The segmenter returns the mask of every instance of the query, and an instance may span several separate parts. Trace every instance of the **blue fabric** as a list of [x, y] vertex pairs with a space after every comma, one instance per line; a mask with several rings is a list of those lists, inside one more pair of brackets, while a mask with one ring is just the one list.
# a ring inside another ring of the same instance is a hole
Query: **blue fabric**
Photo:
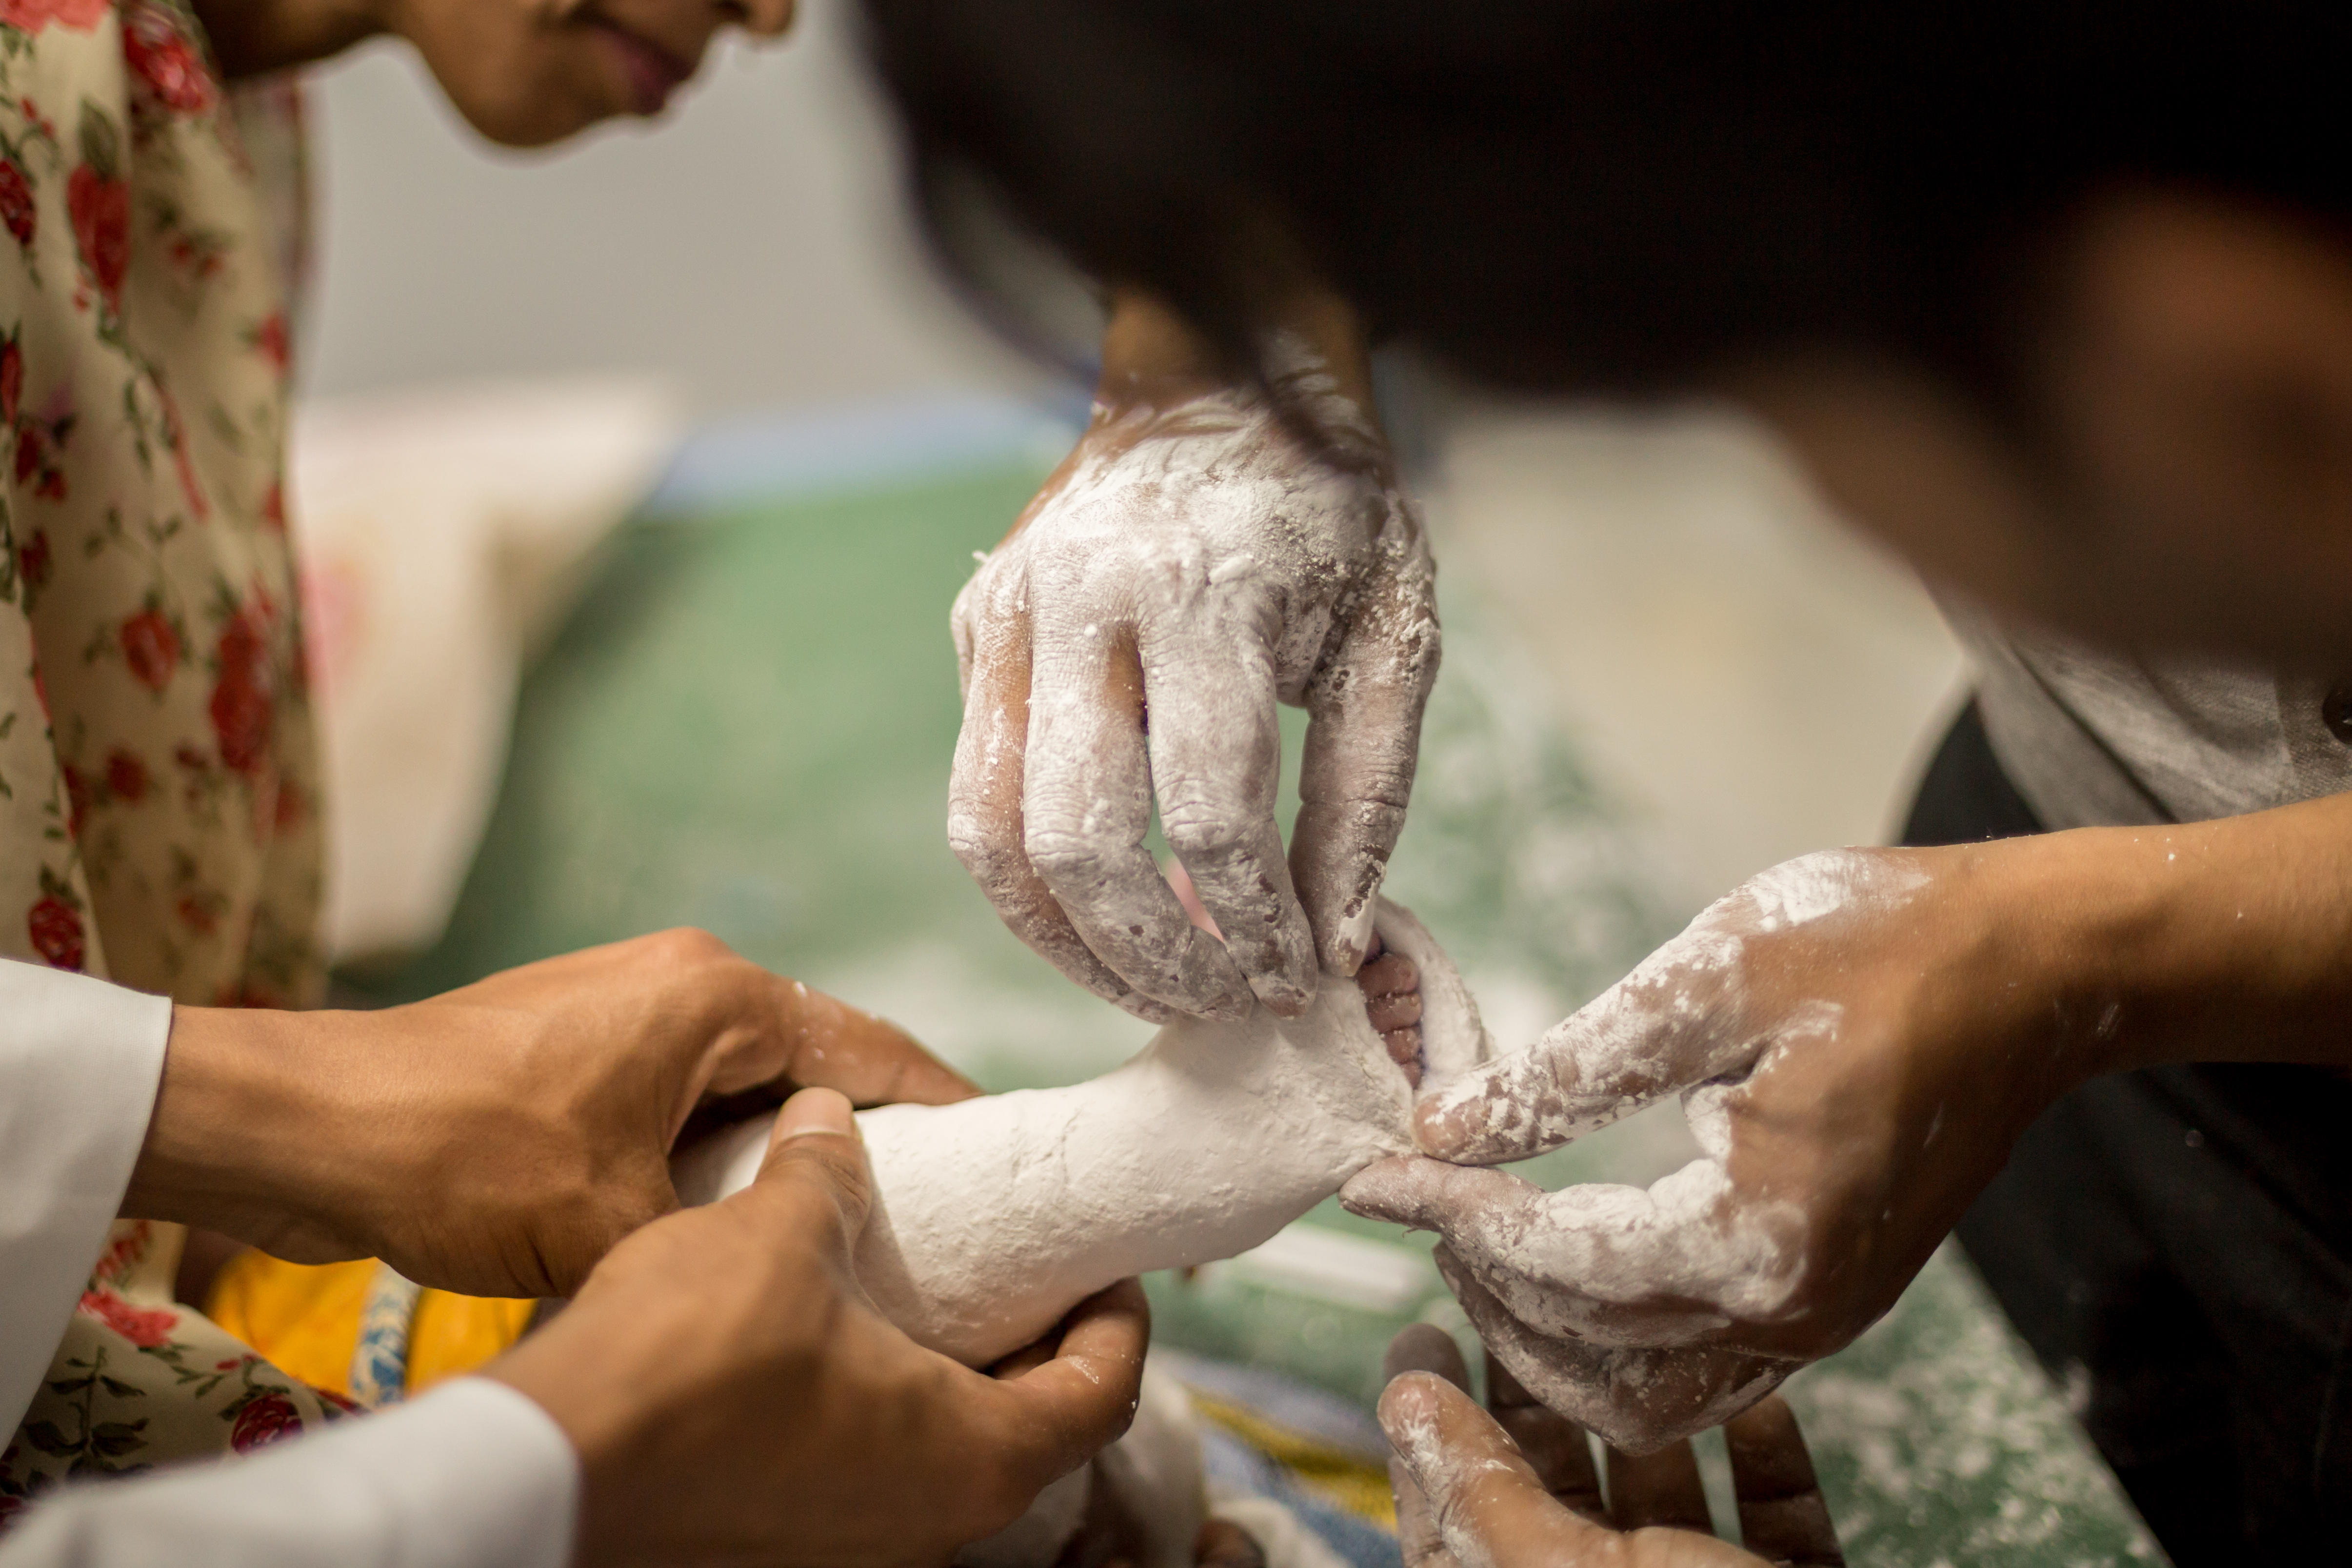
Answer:
[[1300, 1521], [1354, 1568], [1401, 1568], [1401, 1552], [1394, 1537], [1370, 1522], [1335, 1507], [1300, 1488], [1286, 1469], [1264, 1454], [1213, 1426], [1202, 1426], [1203, 1468], [1212, 1492], [1271, 1497], [1285, 1505]]

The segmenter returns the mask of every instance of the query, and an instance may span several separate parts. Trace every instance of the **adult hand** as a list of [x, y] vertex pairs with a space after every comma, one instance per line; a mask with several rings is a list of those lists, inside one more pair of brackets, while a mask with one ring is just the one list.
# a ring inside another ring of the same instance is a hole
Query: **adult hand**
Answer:
[[1139, 1285], [1128, 1281], [1076, 1309], [1049, 1353], [1018, 1357], [1021, 1371], [992, 1378], [918, 1346], [873, 1310], [853, 1275], [851, 1255], [871, 1207], [870, 1175], [847, 1099], [812, 1089], [785, 1104], [757, 1181], [732, 1197], [651, 1223], [613, 1249], [563, 1313], [486, 1370], [541, 1405], [565, 1431], [582, 1458], [583, 1482], [577, 1554], [580, 1563], [929, 1564], [1013, 1521], [1045, 1486], [1073, 1469], [1125, 1431], [1139, 1395], [1150, 1317]]
[[[950, 789], [950, 842], [1013, 930], [1076, 981], [1154, 1022], [1174, 1012], [1235, 1018], [1256, 998], [1285, 1017], [1302, 1013], [1315, 994], [1318, 965], [1351, 975], [1363, 955], [1377, 892], [1410, 795], [1423, 709], [1439, 662], [1433, 566], [1418, 516], [1401, 493], [1370, 409], [1367, 366], [1352, 322], [1336, 304], [1300, 312], [1301, 331], [1280, 336], [1276, 395], [1234, 383], [1164, 308], [1129, 298], [1116, 311], [1091, 428], [957, 600], [953, 621], [967, 706]], [[1305, 705], [1311, 716], [1289, 862], [1274, 814], [1281, 757], [1276, 703]], [[1223, 944], [1190, 923], [1142, 844], [1156, 794], [1165, 834], [1224, 936]]]
[[484, 1296], [567, 1296], [617, 1239], [677, 1206], [667, 1158], [682, 1124], [706, 1096], [815, 1084], [838, 1090], [859, 1103], [957, 1101], [978, 1092], [890, 1024], [751, 964], [703, 932], [672, 931], [525, 966], [424, 1002], [368, 1013], [176, 1009], [158, 1100], [122, 1213], [206, 1226], [297, 1262], [378, 1256], [419, 1282]]
[[[1355, 1177], [1341, 1194], [1350, 1210], [1440, 1232], [1439, 1263], [1487, 1343], [1544, 1402], [1635, 1452], [1723, 1421], [1801, 1364], [1842, 1347], [1891, 1306], [2042, 1107], [2082, 1076], [2107, 1066], [2115, 1016], [2084, 956], [2101, 948], [2058, 894], [2070, 873], [2044, 848], [1995, 845], [1932, 851], [1842, 851], [1805, 857], [1754, 878], [1537, 1045], [1455, 1080], [1420, 1103], [1415, 1138], [1427, 1157], [1384, 1161]], [[1705, 1156], [1646, 1189], [1595, 1184], [1552, 1193], [1485, 1166], [1538, 1154], [1678, 1092]]]
[[1449, 1335], [1418, 1324], [1391, 1343], [1380, 1417], [1394, 1449], [1391, 1470], [1404, 1568], [1842, 1568], [1844, 1562], [1794, 1416], [1778, 1397], [1769, 1398], [1725, 1426], [1745, 1551], [1715, 1539], [1698, 1469], [1687, 1441], [1639, 1459], [1610, 1448], [1606, 1500], [1583, 1429], [1537, 1403], [1490, 1354], [1487, 1360], [1490, 1416], [1470, 1400], [1466, 1370]]

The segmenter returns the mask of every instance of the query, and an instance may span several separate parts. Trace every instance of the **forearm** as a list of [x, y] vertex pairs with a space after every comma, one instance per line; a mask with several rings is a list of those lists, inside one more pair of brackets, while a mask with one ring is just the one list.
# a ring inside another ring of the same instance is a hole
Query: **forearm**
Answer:
[[2262, 812], [2175, 827], [2095, 829], [2009, 841], [1983, 852], [2001, 858], [2005, 904], [2021, 955], [2054, 967], [2053, 1017], [2079, 1075], [2176, 1061], [2278, 1061], [2352, 1067], [2352, 793]]

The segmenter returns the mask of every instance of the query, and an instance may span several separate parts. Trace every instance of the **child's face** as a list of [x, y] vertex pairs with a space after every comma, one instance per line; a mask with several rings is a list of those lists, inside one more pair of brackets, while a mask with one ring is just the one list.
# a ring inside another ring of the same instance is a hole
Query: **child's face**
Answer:
[[673, 92], [693, 76], [714, 36], [731, 25], [765, 38], [783, 34], [793, 17], [795, 0], [390, 0], [391, 26], [415, 45], [458, 110], [484, 136], [511, 146], [538, 146], [562, 140], [607, 118], [658, 113]]

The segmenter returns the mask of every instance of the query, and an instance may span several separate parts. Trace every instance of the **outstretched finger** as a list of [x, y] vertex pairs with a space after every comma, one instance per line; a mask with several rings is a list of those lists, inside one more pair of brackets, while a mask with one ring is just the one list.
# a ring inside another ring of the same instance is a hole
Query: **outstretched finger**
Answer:
[[[1165, 1022], [1171, 1009], [1135, 990], [1087, 946], [1030, 860], [1025, 845], [1024, 796], [1030, 713], [1032, 660], [1027, 613], [1007, 608], [971, 632], [965, 715], [954, 756], [950, 786], [949, 837], [952, 850], [1012, 931], [1074, 982], [1149, 1022]], [[986, 571], [965, 591], [967, 599], [985, 588]], [[960, 603], [959, 643], [967, 642]]]
[[1205, 910], [1222, 932], [1226, 949], [1258, 998], [1279, 1016], [1297, 1017], [1313, 1001], [1318, 983], [1316, 954], [1308, 923], [1294, 890], [1274, 811], [1282, 761], [1271, 639], [1279, 626], [1230, 625], [1188, 606], [1186, 613], [1145, 618], [1139, 644], [1150, 718], [1149, 740], [1151, 775], [1164, 831]]
[[1477, 1564], [1518, 1563], [1576, 1563], [1612, 1537], [1605, 1531], [1556, 1503], [1507, 1435], [1461, 1390], [1429, 1372], [1410, 1372], [1390, 1382], [1380, 1401], [1378, 1416], [1392, 1448], [1427, 1500], [1445, 1549], [1456, 1562]]
[[[1438, 1233], [1449, 1251], [1508, 1310], [1547, 1333], [1580, 1333], [1617, 1315], [1611, 1303], [1595, 1301], [1576, 1283], [1589, 1275], [1551, 1266], [1559, 1245], [1553, 1208], [1562, 1198], [1507, 1172], [1414, 1156], [1396, 1156], [1377, 1162], [1349, 1179], [1339, 1194], [1343, 1207], [1356, 1215]], [[1580, 1195], [1593, 1188], [1570, 1189]]]
[[1489, 1348], [1485, 1354], [1489, 1412], [1517, 1446], [1554, 1500], [1587, 1520], [1606, 1524], [1610, 1517], [1587, 1435], [1582, 1427], [1538, 1402]]
[[1128, 1279], [1083, 1301], [1064, 1321], [1059, 1345], [1049, 1361], [994, 1382], [993, 1416], [983, 1450], [1002, 1463], [1024, 1495], [1031, 1495], [1080, 1466], [1125, 1433], [1136, 1411], [1150, 1333], [1150, 1308], [1139, 1281]]
[[[1388, 1466], [1396, 1513], [1398, 1542], [1405, 1568], [1456, 1568], [1455, 1561], [1444, 1544], [1433, 1510], [1404, 1459], [1392, 1450]], [[1412, 1371], [1431, 1374], [1466, 1392], [1469, 1385], [1466, 1364], [1451, 1335], [1432, 1324], [1417, 1323], [1401, 1332], [1388, 1345], [1383, 1363], [1383, 1385]]]
[[774, 981], [787, 1032], [786, 1080], [797, 1086], [835, 1088], [859, 1106], [896, 1103], [947, 1104], [979, 1095], [980, 1087], [933, 1056], [897, 1025], [794, 980], [779, 977]]
[[1726, 1323], [1752, 1322], [1780, 1310], [1793, 1291], [1803, 1254], [1801, 1215], [1790, 1206], [1752, 1201], [1714, 1161], [1701, 1158], [1647, 1187], [1583, 1182], [1550, 1193], [1503, 1171], [1407, 1155], [1376, 1162], [1344, 1185], [1340, 1199], [1353, 1213], [1438, 1232], [1451, 1251], [1511, 1313], [1546, 1335], [1580, 1337], [1608, 1344], [1678, 1345], [1722, 1336]]
[[1423, 714], [1440, 664], [1441, 640], [1434, 601], [1433, 570], [1417, 519], [1402, 500], [1380, 547], [1381, 557], [1357, 600], [1339, 644], [1310, 682], [1305, 698], [1310, 716], [1299, 781], [1300, 807], [1289, 855], [1297, 887], [1325, 970], [1352, 976], [1363, 958], [1374, 918], [1377, 895], [1404, 821], [1414, 779]]
[[1538, 1042], [1451, 1080], [1421, 1100], [1416, 1111], [1415, 1140], [1423, 1152], [1458, 1164], [1487, 1165], [1530, 1157], [1601, 1128], [1724, 1071], [1749, 1044], [1747, 1032], [1726, 1026], [1726, 1010], [1738, 1006], [1737, 960], [1727, 958], [1725, 946], [1686, 934], [1655, 951], [1623, 979], [1547, 1032]]
[[1024, 845], [1029, 861], [1087, 947], [1128, 985], [1165, 1006], [1196, 1016], [1237, 1019], [1253, 1004], [1249, 986], [1223, 945], [1192, 925], [1143, 844], [1151, 814], [1151, 781], [1144, 727], [1142, 675], [1133, 635], [1123, 628], [1091, 623], [1082, 627], [1041, 627], [1031, 692], [1027, 771], [1024, 785]]
[[1792, 1411], [1779, 1395], [1771, 1395], [1724, 1425], [1743, 1537], [1749, 1550], [1773, 1563], [1793, 1568], [1843, 1568], [1845, 1561], [1808, 1451]]

